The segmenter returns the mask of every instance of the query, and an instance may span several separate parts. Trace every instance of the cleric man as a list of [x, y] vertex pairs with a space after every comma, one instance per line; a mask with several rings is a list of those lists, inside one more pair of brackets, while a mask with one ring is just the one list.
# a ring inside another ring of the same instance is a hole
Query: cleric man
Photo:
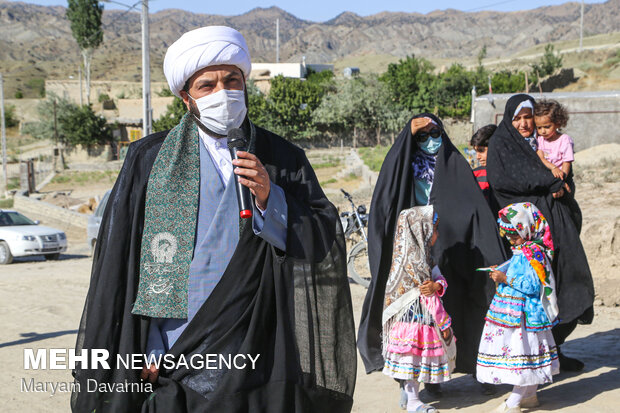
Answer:
[[[168, 48], [164, 61], [164, 73], [173, 94], [183, 99], [188, 111], [174, 129], [145, 137], [131, 145], [108, 202], [98, 238], [89, 290], [77, 342], [78, 349], [106, 349], [112, 358], [133, 354], [177, 360], [214, 355], [225, 358], [236, 355], [259, 356], [253, 367], [208, 369], [170, 363], [145, 365], [136, 370], [117, 364], [110, 370], [91, 370], [78, 366], [74, 372], [77, 383], [93, 379], [105, 383], [154, 381], [153, 393], [109, 392], [73, 393], [72, 408], [74, 412], [290, 412], [301, 411], [346, 412], [351, 411], [356, 359], [351, 301], [345, 267], [344, 242], [336, 208], [327, 200], [303, 151], [280, 137], [253, 124], [248, 118], [245, 81], [252, 67], [244, 36], [232, 28], [212, 25], [187, 32]], [[239, 175], [241, 184], [250, 189], [254, 201], [252, 218], [240, 218], [235, 183]], [[232, 162], [225, 138], [233, 128], [241, 128], [248, 147]]]

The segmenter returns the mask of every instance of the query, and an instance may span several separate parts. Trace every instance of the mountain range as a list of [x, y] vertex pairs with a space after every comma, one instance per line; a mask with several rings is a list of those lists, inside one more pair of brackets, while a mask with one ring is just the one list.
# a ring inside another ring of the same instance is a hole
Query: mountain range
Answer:
[[[299, 62], [305, 55], [308, 62], [325, 63], [360, 55], [388, 55], [403, 57], [412, 54], [429, 58], [463, 58], [476, 56], [485, 45], [489, 56], [506, 56], [542, 43], [579, 38], [580, 3], [572, 2], [560, 5], [515, 12], [464, 12], [451, 9], [427, 13], [386, 12], [364, 17], [347, 11], [330, 20], [318, 23], [299, 18], [277, 7], [255, 9], [236, 16], [225, 16], [201, 14], [175, 9], [164, 10], [150, 15], [151, 60], [154, 80], [163, 80], [161, 65], [167, 47], [184, 32], [205, 25], [229, 25], [244, 33], [254, 62], [275, 61], [276, 34], [275, 27], [278, 18], [280, 29], [280, 54], [282, 62]], [[62, 78], [76, 73], [80, 55], [66, 16], [66, 8], [59, 6], [41, 6], [20, 2], [0, 1], [0, 69], [16, 82], [33, 77]], [[141, 36], [140, 13], [106, 9], [103, 16], [104, 42], [95, 53], [92, 79], [140, 80]], [[584, 33], [590, 35], [620, 31], [620, 0], [610, 0], [604, 3], [585, 4]]]

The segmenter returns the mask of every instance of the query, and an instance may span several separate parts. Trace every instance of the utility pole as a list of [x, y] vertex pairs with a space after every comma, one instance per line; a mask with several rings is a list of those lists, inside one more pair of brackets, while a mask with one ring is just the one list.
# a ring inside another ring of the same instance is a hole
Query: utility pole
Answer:
[[581, 5], [581, 9], [580, 28], [580, 35], [579, 52], [581, 52], [583, 47], [583, 31], [584, 11], [584, 0], [582, 0]]
[[3, 183], [4, 190], [2, 191], [5, 197], [8, 196], [8, 180], [7, 161], [6, 138], [6, 128], [5, 119], [4, 100], [3, 77], [1, 72], [0, 75], [0, 105], [1, 131], [2, 151], [3, 173], [4, 176]]
[[526, 94], [529, 93], [529, 87], [528, 72], [526, 71], [524, 72], [525, 76], [525, 92]]
[[279, 49], [279, 17], [276, 21], [276, 63], [279, 63], [280, 58]]
[[83, 94], [82, 75], [82, 67], [81, 62], [78, 67], [79, 77], [79, 82], [80, 100], [80, 106], [83, 106]]
[[148, 5], [148, 0], [142, 0], [142, 69], [143, 85], [142, 89], [143, 101], [143, 137], [144, 137], [150, 134], [152, 129], [151, 108], [150, 72], [149, 39], [149, 28]]
[[471, 91], [472, 100], [471, 103], [471, 114], [470, 121], [473, 125], [475, 121], [475, 101], [477, 96], [476, 87], [474, 84]]
[[[53, 103], [54, 125], [55, 146], [54, 157], [54, 168], [55, 172], [59, 172], [60, 170], [58, 167], [58, 162], [57, 164], [58, 158], [57, 154], [60, 151], [58, 143], [57, 117], [57, 102], [55, 98]], [[63, 162], [63, 166], [64, 168], [64, 164]]]

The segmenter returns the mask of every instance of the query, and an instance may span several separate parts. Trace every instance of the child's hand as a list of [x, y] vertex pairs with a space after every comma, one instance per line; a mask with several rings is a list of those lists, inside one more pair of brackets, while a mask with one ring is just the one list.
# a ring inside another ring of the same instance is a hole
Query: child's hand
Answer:
[[506, 283], [507, 279], [506, 274], [500, 271], [496, 270], [492, 271], [489, 276], [492, 279], [497, 283]]
[[560, 170], [557, 166], [552, 169], [551, 170], [551, 171], [555, 178], [562, 179], [564, 179], [565, 175], [563, 171], [561, 170]]
[[442, 337], [446, 344], [450, 344], [452, 336], [452, 333], [451, 328], [447, 328], [447, 329], [442, 331]]
[[441, 287], [442, 286], [438, 283], [434, 282], [430, 280], [427, 280], [423, 282], [423, 284], [419, 287], [421, 294], [422, 294], [426, 296], [431, 296], [437, 292]]

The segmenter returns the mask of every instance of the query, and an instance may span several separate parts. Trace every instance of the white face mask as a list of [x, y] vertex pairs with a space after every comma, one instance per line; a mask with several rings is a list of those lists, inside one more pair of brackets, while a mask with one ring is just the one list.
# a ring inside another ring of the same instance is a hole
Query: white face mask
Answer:
[[245, 101], [245, 95], [243, 90], [231, 90], [223, 89], [215, 93], [196, 99], [188, 95], [196, 104], [200, 114], [200, 121], [210, 130], [220, 135], [226, 136], [231, 129], [240, 127], [244, 120], [247, 112]]

